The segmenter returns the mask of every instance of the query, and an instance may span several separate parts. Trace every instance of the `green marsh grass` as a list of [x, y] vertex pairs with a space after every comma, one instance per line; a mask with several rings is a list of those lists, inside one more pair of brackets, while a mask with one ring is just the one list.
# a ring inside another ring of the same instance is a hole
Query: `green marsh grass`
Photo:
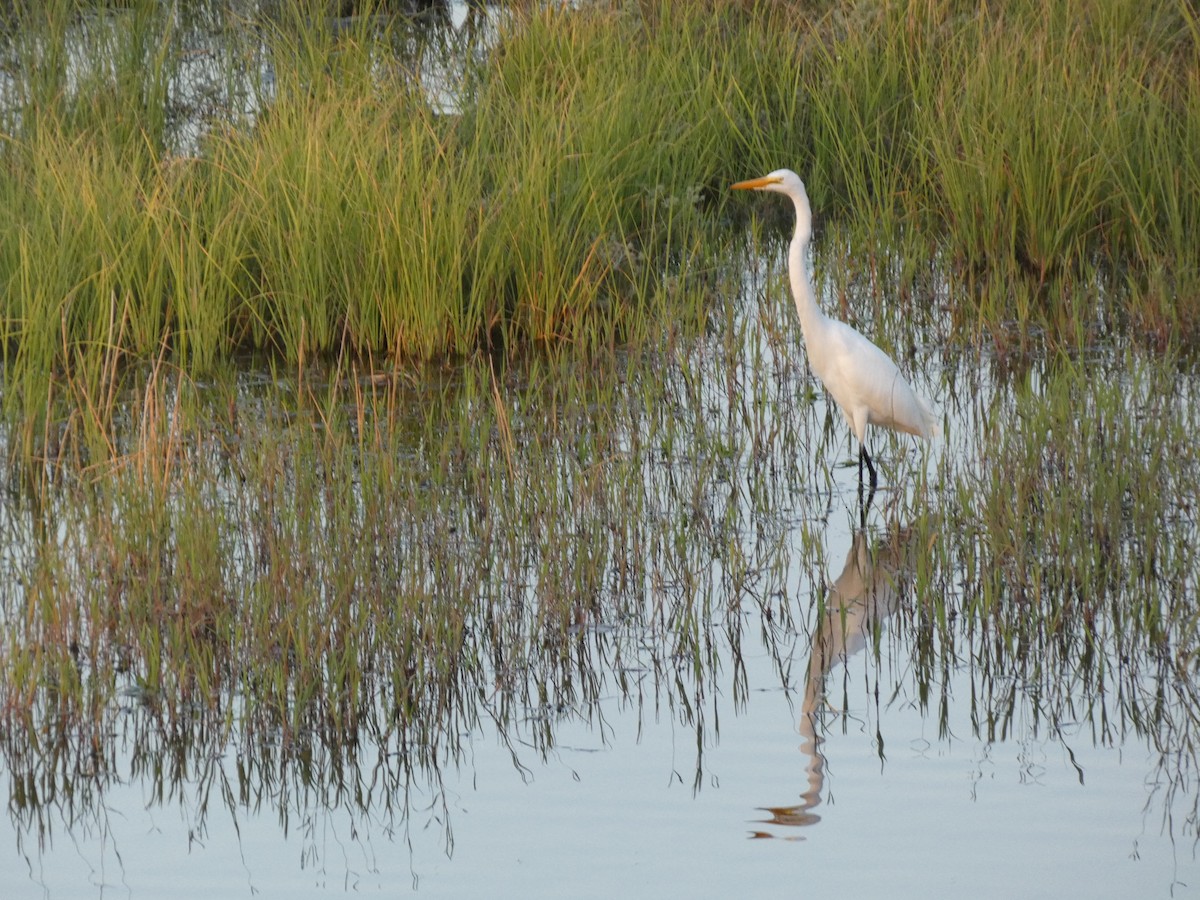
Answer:
[[[687, 274], [715, 220], [700, 209], [701, 198], [723, 189], [731, 148], [740, 142], [720, 101], [735, 90], [728, 71], [757, 66], [749, 31], [723, 33], [697, 15], [665, 14], [653, 29], [636, 13], [599, 10], [573, 12], [549, 10], [514, 19], [489, 57], [471, 68], [459, 90], [460, 110], [446, 113], [431, 104], [418, 73], [388, 61], [389, 35], [364, 28], [334, 38], [318, 29], [280, 28], [266, 32], [274, 79], [257, 84], [254, 115], [235, 110], [208, 129], [194, 156], [177, 157], [142, 89], [123, 91], [137, 56], [106, 45], [96, 48], [99, 85], [89, 95], [28, 83], [14, 98], [0, 191], [14, 216], [0, 243], [13, 301], [5, 318], [10, 412], [35, 410], [45, 399], [45, 373], [58, 368], [95, 380], [103, 350], [144, 361], [166, 345], [189, 371], [200, 372], [237, 348], [270, 348], [291, 361], [343, 350], [404, 360], [470, 354], [483, 344], [599, 347], [640, 333], [670, 312], [671, 294], [653, 287], [664, 270]], [[81, 25], [67, 15], [49, 21], [38, 45], [66, 43]], [[167, 16], [159, 23], [161, 46], [172, 47]], [[32, 70], [34, 50], [13, 51]], [[724, 67], [707, 56], [714, 38]], [[157, 58], [160, 72], [180, 60]], [[113, 97], [96, 109], [91, 96]]]
[[[975, 287], [976, 303], [956, 312], [983, 333], [1013, 319], [1068, 345], [1097, 337], [1091, 314], [1111, 322], [1135, 321], [1148, 332], [1170, 327], [1183, 340], [1192, 340], [1192, 293], [1178, 286], [1197, 277], [1195, 243], [1186, 240], [1197, 212], [1195, 193], [1182, 187], [1196, 176], [1194, 85], [1198, 70], [1195, 18], [1186, 5], [1080, 2], [967, 7], [951, 2], [915, 6], [851, 4], [814, 23], [825, 36], [818, 39], [798, 28], [800, 53], [811, 58], [804, 68], [803, 141], [795, 168], [813, 172], [815, 204], [914, 262], [937, 257], [961, 267], [961, 282]], [[1169, 270], [1176, 291], [1168, 302], [1155, 275]], [[1151, 287], [1126, 291], [1128, 281]]]
[[[697, 319], [662, 282], [710, 270], [729, 181], [786, 164], [807, 176], [819, 214], [843, 224], [869, 266], [898, 253], [910, 278], [929, 261], [949, 262], [975, 299], [954, 312], [967, 334], [1003, 335], [1010, 320], [1070, 345], [1128, 325], [1162, 339], [1190, 340], [1197, 268], [1194, 244], [1197, 113], [1195, 25], [1185, 6], [1165, 4], [1144, 16], [1136, 4], [1077, 0], [1043, 13], [1034, 3], [967, 11], [956, 3], [757, 12], [722, 4], [690, 12], [662, 6], [551, 9], [506, 15], [483, 52], [466, 46], [458, 83], [426, 85], [420, 56], [398, 55], [393, 29], [370, 17], [335, 33], [308, 19], [270, 24], [257, 47], [211, 55], [230, 106], [191, 123], [182, 80], [188, 22], [146, 2], [106, 15], [67, 3], [21, 21], [8, 40], [17, 76], [7, 96], [0, 197], [12, 215], [0, 238], [7, 304], [3, 322], [8, 413], [34, 419], [47, 400], [47, 374], [59, 370], [97, 394], [107, 359], [146, 362], [167, 347], [178, 364], [197, 374], [239, 349], [268, 348], [293, 361], [341, 351], [398, 362], [471, 354], [482, 346], [598, 347], [645, 335], [663, 318]], [[181, 154], [181, 134], [203, 133]]]
[[[1024, 727], [1052, 734], [1061, 721], [1085, 722], [1097, 743], [1118, 744], [1132, 733], [1146, 734], [1155, 750], [1170, 753], [1196, 714], [1191, 688], [1195, 662], [1196, 572], [1194, 554], [1197, 459], [1190, 436], [1196, 425], [1194, 377], [1144, 356], [1115, 354], [1052, 358], [1012, 377], [1011, 390], [997, 392], [961, 423], [973, 462], [934, 482], [942, 494], [943, 532], [930, 560], [929, 603], [918, 606], [913, 624], [920, 667], [932, 673], [970, 645], [972, 661], [971, 718], [989, 739], [1006, 739]], [[1173, 673], [1162, 683], [1146, 676], [1153, 671]], [[955, 573], [954, 585], [941, 582], [948, 570]]]

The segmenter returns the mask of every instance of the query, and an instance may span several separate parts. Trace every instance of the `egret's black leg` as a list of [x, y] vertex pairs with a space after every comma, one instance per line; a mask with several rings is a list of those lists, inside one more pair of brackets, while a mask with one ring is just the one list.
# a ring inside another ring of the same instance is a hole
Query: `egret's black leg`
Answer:
[[869, 472], [870, 480], [870, 493], [873, 494], [877, 487], [877, 474], [870, 455], [865, 446], [866, 445], [860, 445], [860, 466], [859, 470], [861, 479], [862, 466], [864, 461]]
[[[877, 486], [877, 478], [876, 471], [870, 456], [864, 445], [860, 445], [859, 464], [859, 498], [861, 510], [861, 524], [865, 529], [867, 511], [871, 506]], [[864, 461], [869, 473], [869, 489], [865, 503], [863, 503], [863, 485], [862, 472]]]

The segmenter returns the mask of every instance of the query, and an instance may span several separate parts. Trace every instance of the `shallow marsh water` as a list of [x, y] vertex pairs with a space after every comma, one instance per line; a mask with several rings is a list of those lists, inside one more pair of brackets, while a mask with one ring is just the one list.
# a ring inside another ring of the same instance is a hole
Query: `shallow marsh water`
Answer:
[[[946, 287], [935, 271], [918, 278], [903, 313], [889, 308], [900, 287], [883, 254], [856, 266], [863, 241], [827, 238], [818, 252], [823, 303], [877, 335], [945, 414], [945, 436], [928, 447], [874, 434], [883, 483], [864, 530], [857, 528], [854, 452], [845, 427], [806, 370], [777, 244], [754, 242], [741, 279], [686, 277], [669, 289], [704, 292], [708, 321], [665, 327], [661, 346], [583, 362], [524, 360], [495, 375], [484, 362], [425, 372], [290, 371], [259, 364], [196, 387], [152, 371], [119, 422], [115, 463], [47, 454], [45, 472], [7, 471], [0, 506], [0, 649], [5, 670], [0, 776], [10, 788], [0, 892], [4, 896], [324, 896], [334, 893], [770, 896], [806, 891], [845, 896], [1186, 896], [1197, 890], [1197, 540], [1196, 368], [1112, 341], [1073, 355], [1014, 349], [1004, 333], [968, 341], [942, 321]], [[219, 84], [228, 67], [201, 44], [185, 74], [174, 140], [194, 150], [196, 119], [233, 110], [254, 118], [253, 85], [271, 86], [271, 66], [252, 52], [246, 83]], [[424, 84], [446, 92], [435, 54], [413, 57]], [[452, 30], [467, 26], [464, 7], [452, 7]]]
[[[331, 374], [306, 392], [335, 399], [306, 409], [304, 385], [292, 373], [246, 372], [165, 446], [190, 464], [165, 468], [168, 538], [137, 537], [125, 469], [82, 491], [65, 468], [50, 511], [30, 507], [16, 486], [4, 496], [3, 611], [6, 662], [94, 633], [87, 625], [137, 586], [112, 586], [122, 541], [146, 540], [169, 571], [157, 575], [164, 619], [175, 623], [208, 599], [220, 607], [191, 638], [229, 656], [207, 674], [170, 672], [170, 641], [121, 644], [119, 625], [71, 656], [87, 694], [111, 699], [81, 717], [49, 682], [39, 686], [32, 719], [7, 718], [0, 766], [10, 789], [1, 890], [5, 896], [308, 896], [361, 891], [439, 896], [783, 895], [799, 890], [857, 896], [1187, 896], [1196, 886], [1196, 526], [1196, 373], [1139, 351], [1103, 347], [1083, 358], [1021, 357], [1002, 366], [993, 351], [912, 343], [939, 333], [882, 314], [881, 335], [944, 414], [946, 434], [929, 448], [875, 434], [883, 481], [864, 530], [857, 528], [855, 449], [805, 367], [776, 244], [763, 242], [740, 282], [710, 284], [712, 316], [700, 333], [674, 332], [659, 349], [594, 364], [530, 363], [493, 376], [485, 366], [400, 379]], [[870, 321], [890, 287], [827, 248], [821, 261], [823, 302]], [[424, 620], [426, 651], [389, 649], [389, 629], [453, 609], [466, 619], [452, 639]], [[78, 595], [78, 623], [35, 623], [44, 595]], [[345, 469], [321, 435], [355, 435]], [[303, 651], [322, 646], [314, 686]], [[360, 694], [346, 700], [335, 681], [357, 677]], [[224, 608], [245, 620], [225, 633]], [[131, 447], [155, 443], [134, 426]]]

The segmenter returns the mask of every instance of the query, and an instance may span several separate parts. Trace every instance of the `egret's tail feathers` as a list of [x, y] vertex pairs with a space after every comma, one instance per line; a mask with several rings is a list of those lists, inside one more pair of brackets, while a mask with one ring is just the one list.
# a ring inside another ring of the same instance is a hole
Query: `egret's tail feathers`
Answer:
[[927, 439], [932, 439], [941, 435], [942, 432], [941, 421], [938, 415], [923, 398], [918, 398], [920, 406], [922, 423], [921, 432], [921, 436]]

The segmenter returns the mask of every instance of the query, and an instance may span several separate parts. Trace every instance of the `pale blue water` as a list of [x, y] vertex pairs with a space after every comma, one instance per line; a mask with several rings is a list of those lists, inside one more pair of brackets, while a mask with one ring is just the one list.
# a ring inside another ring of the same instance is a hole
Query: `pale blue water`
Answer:
[[[905, 696], [879, 708], [856, 687], [871, 677], [863, 657], [850, 661], [851, 707], [847, 716], [825, 712], [825, 772], [817, 823], [804, 827], [766, 824], [764, 807], [795, 806], [809, 785], [796, 711], [780, 688], [765, 655], [746, 659], [750, 692], [745, 708], [736, 714], [728, 697], [715, 700], [722, 732], [704, 747], [699, 790], [691, 787], [697, 764], [696, 731], [665, 716], [642, 716], [607, 702], [605, 734], [582, 723], [559, 723], [556, 749], [544, 764], [529, 749], [515, 748], [527, 770], [523, 777], [493, 733], [473, 735], [466, 764], [446, 771], [445, 808], [431, 791], [416, 792], [408, 835], [391, 828], [386, 816], [316, 806], [293, 815], [285, 830], [274, 810], [227, 809], [214, 786], [204, 829], [194, 779], [184, 783], [183, 802], [154, 800], [138, 777], [105, 790], [104, 809], [67, 833], [59, 821], [47, 850], [17, 852], [11, 821], [6, 821], [0, 896], [113, 897], [328, 896], [348, 892], [390, 896], [417, 888], [423, 896], [686, 896], [1093, 897], [1189, 897], [1200, 880], [1193, 834], [1181, 832], [1185, 809], [1172, 808], [1154, 788], [1156, 758], [1142, 747], [1097, 748], [1087, 736], [1067, 734], [1064, 741], [1028, 737], [988, 745], [971, 737], [969, 723], [952, 716], [949, 740]], [[885, 740], [886, 762], [876, 753], [876, 729]], [[1174, 837], [1163, 826], [1167, 813], [1175, 816]], [[1064, 746], [1069, 745], [1083, 774], [1083, 784]], [[235, 782], [230, 755], [221, 764]], [[777, 839], [751, 839], [756, 831]]]

